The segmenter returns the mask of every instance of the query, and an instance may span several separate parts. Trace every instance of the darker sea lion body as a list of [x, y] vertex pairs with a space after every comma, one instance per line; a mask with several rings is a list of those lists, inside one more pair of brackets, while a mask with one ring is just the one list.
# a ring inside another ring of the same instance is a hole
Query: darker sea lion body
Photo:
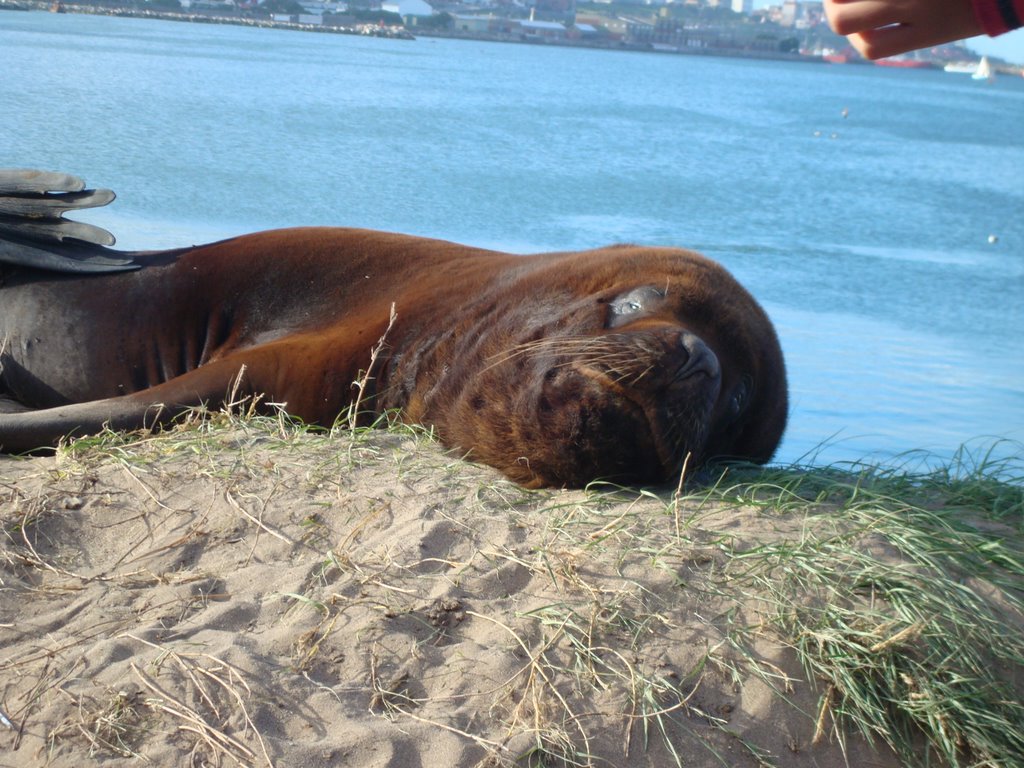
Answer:
[[[188, 249], [130, 255], [135, 271], [80, 275], [56, 274], [25, 266], [0, 266], [0, 450], [26, 451], [103, 428], [130, 429], [165, 424], [186, 408], [252, 395], [309, 423], [332, 425], [358, 393], [353, 384], [371, 370], [360, 406], [374, 412], [397, 408], [406, 421], [434, 427], [443, 442], [527, 485], [582, 485], [597, 479], [646, 484], [674, 481], [683, 467], [723, 457], [763, 462], [770, 458], [783, 433], [787, 407], [784, 363], [771, 322], [754, 300], [719, 264], [680, 249], [617, 246], [590, 251], [519, 256], [421, 238], [356, 229], [305, 228], [264, 232]], [[376, 360], [370, 354], [382, 336], [386, 340]]]

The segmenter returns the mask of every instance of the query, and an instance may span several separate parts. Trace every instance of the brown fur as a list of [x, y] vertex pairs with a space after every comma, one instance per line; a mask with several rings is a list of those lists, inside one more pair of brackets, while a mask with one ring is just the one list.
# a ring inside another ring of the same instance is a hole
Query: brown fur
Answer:
[[241, 371], [240, 394], [257, 394], [307, 422], [331, 425], [350, 403], [375, 343], [387, 330], [392, 303], [397, 314], [363, 403], [373, 411], [398, 408], [405, 420], [435, 427], [442, 441], [528, 485], [581, 485], [598, 478], [634, 483], [672, 482], [688, 457], [689, 467], [718, 456], [768, 461], [782, 435], [788, 410], [782, 353], [769, 320], [751, 296], [716, 263], [684, 250], [623, 246], [580, 252], [517, 256], [421, 238], [351, 229], [309, 228], [266, 232], [183, 250], [147, 254], [139, 271], [95, 276], [56, 276], [26, 268], [9, 269], [0, 291], [0, 444], [7, 451], [29, 450], [102, 427], [135, 428], [163, 423], [190, 406], [221, 404]]

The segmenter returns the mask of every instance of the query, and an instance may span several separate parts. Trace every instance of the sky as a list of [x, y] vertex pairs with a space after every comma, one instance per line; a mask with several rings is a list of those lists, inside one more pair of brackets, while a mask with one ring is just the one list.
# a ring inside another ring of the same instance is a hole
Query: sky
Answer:
[[969, 48], [979, 54], [997, 56], [1009, 62], [1024, 66], [1024, 27], [992, 39], [984, 36], [972, 38], [966, 42]]

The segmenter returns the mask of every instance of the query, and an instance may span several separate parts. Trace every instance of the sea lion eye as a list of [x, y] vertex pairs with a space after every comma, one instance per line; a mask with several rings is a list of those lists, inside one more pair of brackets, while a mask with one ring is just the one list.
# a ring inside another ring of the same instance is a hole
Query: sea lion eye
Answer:
[[748, 404], [753, 385], [752, 380], [749, 376], [744, 375], [733, 391], [728, 404], [728, 417], [729, 421], [733, 421], [737, 419], [746, 408]]
[[608, 326], [612, 327], [630, 321], [643, 312], [655, 310], [663, 301], [665, 297], [664, 292], [652, 286], [643, 286], [629, 291], [616, 297], [609, 302]]

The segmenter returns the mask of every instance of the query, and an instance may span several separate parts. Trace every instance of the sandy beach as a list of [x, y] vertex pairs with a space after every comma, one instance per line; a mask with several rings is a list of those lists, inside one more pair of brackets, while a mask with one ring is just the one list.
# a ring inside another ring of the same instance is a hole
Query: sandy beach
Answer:
[[[803, 553], [839, 540], [895, 575], [907, 564], [907, 552], [879, 523], [860, 527], [838, 496], [754, 488], [727, 473], [712, 491], [524, 491], [489, 469], [459, 460], [424, 435], [402, 429], [316, 436], [274, 424], [230, 421], [135, 438], [110, 436], [29, 460], [0, 456], [0, 513], [4, 534], [0, 562], [0, 765], [487, 766], [896, 766], [910, 763], [877, 738], [868, 740], [844, 713], [853, 692], [807, 668], [807, 633], [788, 619], [835, 601], [822, 584], [794, 576]], [[895, 616], [879, 591], [864, 590], [852, 568], [838, 569], [851, 578], [851, 608], [862, 611], [865, 653], [936, 665], [921, 648], [929, 630]], [[954, 575], [1020, 644], [1019, 563], [985, 577]], [[1005, 522], [987, 521], [964, 534], [1016, 551], [1021, 533]], [[988, 755], [964, 740], [964, 765], [1019, 765], [1020, 754]], [[1021, 700], [1022, 672], [996, 653], [992, 668]], [[926, 680], [909, 680], [905, 696], [927, 696]], [[934, 742], [910, 729], [922, 757]], [[823, 625], [811, 646], [830, 643]], [[881, 518], [895, 513], [874, 501]]]

